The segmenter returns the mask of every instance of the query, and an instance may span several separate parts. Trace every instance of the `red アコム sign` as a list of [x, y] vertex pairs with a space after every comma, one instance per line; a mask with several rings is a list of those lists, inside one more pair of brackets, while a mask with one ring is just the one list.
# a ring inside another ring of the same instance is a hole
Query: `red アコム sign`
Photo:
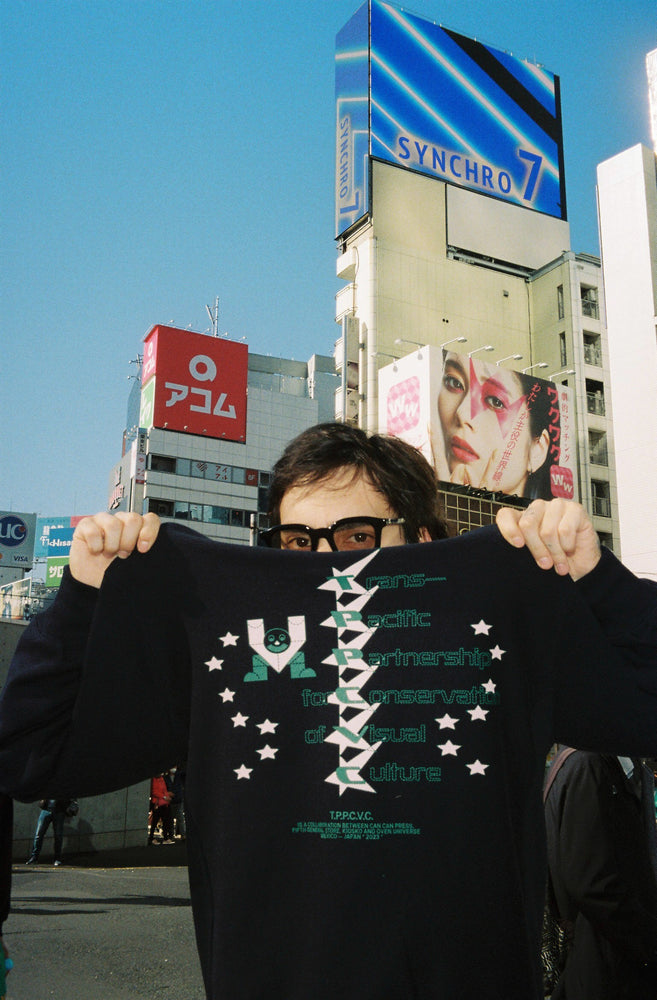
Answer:
[[155, 378], [152, 425], [161, 428], [240, 442], [245, 442], [246, 425], [248, 345], [175, 328], [157, 325], [151, 330], [145, 339], [142, 379], [142, 389]]

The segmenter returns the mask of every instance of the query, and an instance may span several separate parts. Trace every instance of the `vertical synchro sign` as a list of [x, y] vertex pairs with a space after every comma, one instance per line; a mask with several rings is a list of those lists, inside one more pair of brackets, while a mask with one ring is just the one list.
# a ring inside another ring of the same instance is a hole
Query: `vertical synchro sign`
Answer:
[[244, 443], [246, 436], [248, 345], [165, 326], [155, 326], [145, 338], [144, 357], [142, 372], [142, 402], [140, 425], [146, 428], [150, 426]]
[[368, 3], [365, 3], [336, 36], [335, 96], [336, 102], [336, 235], [340, 235], [369, 211], [369, 14]]

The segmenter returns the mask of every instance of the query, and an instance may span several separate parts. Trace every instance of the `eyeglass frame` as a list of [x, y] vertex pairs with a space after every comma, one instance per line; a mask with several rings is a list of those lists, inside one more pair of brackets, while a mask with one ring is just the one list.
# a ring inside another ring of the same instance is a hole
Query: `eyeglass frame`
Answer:
[[[379, 518], [365, 515], [341, 518], [324, 528], [314, 528], [298, 523], [290, 523], [275, 525], [258, 533], [258, 537], [267, 547], [276, 548], [271, 542], [275, 534], [286, 529], [292, 531], [296, 530], [306, 533], [310, 540], [310, 551], [315, 553], [318, 549], [318, 543], [322, 538], [326, 540], [333, 552], [344, 551], [372, 551], [381, 547], [381, 540], [383, 528], [387, 526], [397, 526], [405, 524], [405, 518]], [[366, 524], [373, 528], [375, 533], [375, 545], [370, 549], [338, 549], [334, 539], [334, 531], [350, 524]], [[277, 546], [283, 551], [304, 551], [299, 549], [285, 549], [281, 546]]]

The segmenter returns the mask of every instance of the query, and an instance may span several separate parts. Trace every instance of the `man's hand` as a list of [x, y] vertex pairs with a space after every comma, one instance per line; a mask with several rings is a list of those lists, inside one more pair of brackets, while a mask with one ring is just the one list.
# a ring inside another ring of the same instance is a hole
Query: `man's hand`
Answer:
[[106, 569], [115, 558], [127, 558], [134, 550], [143, 553], [149, 550], [157, 537], [160, 526], [160, 519], [154, 513], [149, 513], [142, 517], [135, 513], [120, 513], [113, 515], [106, 513], [100, 513], [92, 517], [83, 518], [76, 527], [73, 538], [70, 555], [70, 571], [75, 579], [90, 586], [100, 588]]
[[555, 499], [549, 502], [542, 500], [533, 501], [525, 510], [502, 508], [498, 511], [496, 519], [499, 530], [508, 542], [518, 548], [526, 545], [537, 563], [543, 569], [554, 568], [559, 575], [570, 575], [573, 580], [578, 580], [596, 566], [600, 558], [600, 547], [598, 537], [587, 513], [581, 505], [573, 501]]

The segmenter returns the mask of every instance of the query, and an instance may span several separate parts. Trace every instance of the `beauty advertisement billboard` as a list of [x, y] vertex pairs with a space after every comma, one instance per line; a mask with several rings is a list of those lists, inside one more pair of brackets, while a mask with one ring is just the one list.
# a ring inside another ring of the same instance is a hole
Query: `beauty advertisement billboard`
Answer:
[[338, 236], [369, 211], [369, 156], [560, 219], [566, 219], [564, 168], [559, 78], [547, 70], [407, 12], [381, 0], [368, 0], [336, 36], [336, 231]]
[[435, 468], [441, 482], [458, 484], [493, 493], [549, 500], [554, 497], [576, 498], [575, 445], [575, 418], [570, 388], [520, 371], [515, 371], [463, 354], [434, 347], [424, 347], [379, 371], [379, 426], [382, 431], [399, 437], [420, 448]]
[[140, 428], [154, 427], [244, 443], [246, 436], [248, 346], [244, 344], [170, 327], [157, 325], [145, 337], [142, 384]]

